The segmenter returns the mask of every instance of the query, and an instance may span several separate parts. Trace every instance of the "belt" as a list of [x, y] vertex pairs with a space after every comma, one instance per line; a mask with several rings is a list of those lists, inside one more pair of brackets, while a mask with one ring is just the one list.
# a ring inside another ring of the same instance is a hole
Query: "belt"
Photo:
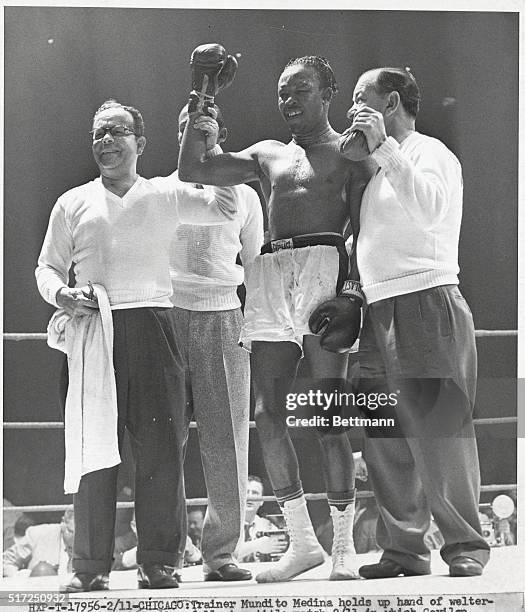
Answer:
[[335, 247], [339, 254], [339, 264], [338, 277], [336, 287], [336, 294], [340, 293], [344, 280], [348, 277], [349, 264], [349, 260], [343, 236], [339, 234], [326, 232], [326, 233], [307, 234], [268, 242], [261, 249], [261, 255], [277, 252], [281, 250], [300, 248], [310, 246], [315, 246], [322, 245]]
[[345, 242], [343, 236], [339, 234], [326, 232], [328, 233], [322, 233], [308, 234], [270, 241], [261, 247], [261, 254], [271, 253], [286, 249], [302, 248], [308, 246], [316, 246], [320, 245], [333, 246], [339, 249], [343, 248], [346, 254]]

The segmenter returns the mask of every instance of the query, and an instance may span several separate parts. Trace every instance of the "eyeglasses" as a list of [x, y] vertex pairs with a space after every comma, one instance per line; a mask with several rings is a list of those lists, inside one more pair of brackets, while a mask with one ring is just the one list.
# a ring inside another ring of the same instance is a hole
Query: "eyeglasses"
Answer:
[[127, 126], [121, 125], [116, 125], [112, 126], [100, 127], [90, 131], [91, 135], [92, 133], [93, 141], [98, 141], [103, 139], [106, 133], [110, 133], [113, 138], [121, 138], [130, 135], [134, 135], [135, 131], [131, 128]]

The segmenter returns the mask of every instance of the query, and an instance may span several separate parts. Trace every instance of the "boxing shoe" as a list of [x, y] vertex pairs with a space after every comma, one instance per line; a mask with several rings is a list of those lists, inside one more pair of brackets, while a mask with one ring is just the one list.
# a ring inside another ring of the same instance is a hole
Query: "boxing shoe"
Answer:
[[138, 589], [157, 589], [178, 588], [179, 586], [177, 575], [174, 575], [172, 567], [159, 563], [150, 563], [139, 565], [138, 570]]
[[334, 506], [329, 506], [333, 524], [334, 535], [332, 547], [332, 570], [328, 580], [348, 580], [361, 579], [356, 568], [356, 553], [353, 538], [353, 527], [355, 508], [355, 503], [353, 502], [347, 506], [345, 510], [339, 510]]
[[60, 592], [73, 593], [95, 591], [104, 591], [109, 590], [109, 575], [105, 573], [95, 574], [90, 573], [76, 572], [68, 583], [60, 586]]
[[359, 573], [362, 577], [367, 579], [384, 578], [390, 578], [402, 575], [407, 576], [412, 576], [425, 575], [430, 573], [430, 571], [419, 572], [406, 568], [394, 561], [389, 559], [382, 559], [377, 563], [363, 566], [359, 569]]
[[449, 575], [452, 577], [457, 577], [480, 576], [483, 572], [483, 565], [478, 561], [470, 557], [458, 556], [452, 560], [449, 566]]
[[204, 578], [205, 581], [237, 581], [250, 580], [252, 576], [251, 572], [245, 569], [239, 567], [233, 563], [228, 563], [215, 570], [212, 571], [206, 574]]
[[260, 583], [278, 582], [290, 580], [298, 575], [323, 564], [325, 557], [323, 549], [317, 540], [308, 514], [305, 497], [284, 502], [283, 513], [289, 533], [290, 543], [287, 551], [277, 562], [272, 563], [272, 567], [256, 576], [256, 581]]

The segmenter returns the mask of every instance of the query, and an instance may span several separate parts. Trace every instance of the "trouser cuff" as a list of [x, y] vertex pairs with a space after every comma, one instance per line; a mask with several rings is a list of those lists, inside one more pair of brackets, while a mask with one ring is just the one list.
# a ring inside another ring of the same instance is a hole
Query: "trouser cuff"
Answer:
[[158, 563], [174, 567], [181, 567], [181, 555], [172, 552], [149, 550], [137, 550], [137, 563], [141, 565], [145, 564]]
[[381, 558], [382, 559], [393, 561], [408, 570], [421, 574], [428, 574], [431, 572], [430, 559], [430, 553], [427, 560], [419, 558], [403, 553], [397, 553], [390, 551], [387, 553], [383, 554]]
[[94, 560], [78, 559], [73, 559], [72, 564], [73, 569], [77, 573], [87, 573], [92, 574], [109, 573], [111, 568], [112, 562], [111, 560], [101, 559]]
[[446, 553], [446, 554], [442, 552], [441, 556], [446, 563], [450, 565], [453, 560], [459, 557], [471, 558], [479, 562], [483, 567], [488, 563], [490, 555], [490, 549], [471, 549], [473, 550], [464, 549], [462, 550], [453, 552], [454, 553]]
[[233, 564], [237, 565], [237, 560], [233, 558], [232, 554], [226, 554], [216, 557], [210, 560], [204, 560], [203, 565], [203, 572], [206, 574], [212, 571], [214, 571], [227, 564], [233, 563]]

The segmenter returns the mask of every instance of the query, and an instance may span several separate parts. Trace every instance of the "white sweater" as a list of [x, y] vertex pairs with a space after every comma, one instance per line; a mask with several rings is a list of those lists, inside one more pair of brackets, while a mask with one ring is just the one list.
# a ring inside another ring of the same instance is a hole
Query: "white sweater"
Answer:
[[371, 155], [380, 168], [367, 186], [363, 195], [360, 218], [360, 230], [357, 246], [357, 260], [364, 292], [368, 303], [441, 285], [458, 283], [458, 247], [462, 210], [462, 195], [463, 187], [460, 163], [451, 151], [440, 141], [413, 131], [400, 145], [394, 138], [390, 137]]
[[[257, 192], [244, 184], [233, 188], [237, 213], [233, 219], [221, 225], [205, 226], [182, 224], [176, 230], [170, 245], [170, 271], [173, 290], [171, 301], [177, 307], [189, 310], [204, 311], [230, 310], [240, 307], [237, 288], [249, 273], [250, 267], [255, 257], [260, 251], [263, 240], [263, 218], [261, 206]], [[236, 263], [237, 254], [241, 255], [242, 267]], [[196, 191], [200, 190], [196, 187], [192, 187]]]
[[68, 285], [68, 271], [73, 262], [76, 287], [85, 286], [88, 281], [105, 286], [112, 309], [132, 308], [149, 306], [172, 307], [170, 299], [172, 291], [169, 270], [169, 247], [177, 227], [182, 223], [205, 224], [222, 224], [235, 217], [235, 190], [231, 187], [206, 187], [198, 191], [179, 180], [176, 173], [169, 176], [149, 179], [139, 177], [122, 199], [105, 188], [100, 178], [70, 190], [60, 197], [53, 208], [35, 274], [40, 293], [47, 302], [57, 307], [56, 294], [59, 289]]

